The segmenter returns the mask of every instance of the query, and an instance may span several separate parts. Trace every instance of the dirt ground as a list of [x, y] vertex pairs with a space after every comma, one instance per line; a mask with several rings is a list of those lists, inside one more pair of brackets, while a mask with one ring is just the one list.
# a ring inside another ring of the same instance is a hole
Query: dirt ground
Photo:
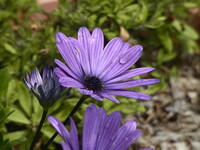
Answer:
[[138, 126], [143, 132], [143, 134], [137, 141], [130, 150], [137, 150], [141, 148], [146, 148], [151, 147], [157, 150], [200, 150], [200, 55], [198, 54], [194, 57], [183, 56], [184, 61], [178, 74], [177, 77], [169, 80], [169, 86], [166, 90], [158, 92], [153, 98], [153, 100], [149, 101], [141, 102], [147, 109], [147, 113], [139, 113], [135, 115], [126, 116], [125, 120], [137, 120]]

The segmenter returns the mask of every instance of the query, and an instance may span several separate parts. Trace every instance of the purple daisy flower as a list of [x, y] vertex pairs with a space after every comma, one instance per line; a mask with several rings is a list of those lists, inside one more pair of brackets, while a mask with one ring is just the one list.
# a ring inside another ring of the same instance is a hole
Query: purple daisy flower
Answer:
[[58, 66], [55, 70], [56, 73], [59, 77], [59, 82], [65, 87], [74, 87], [78, 88], [78, 91], [85, 95], [89, 95], [95, 99], [101, 101], [105, 98], [109, 99], [116, 103], [120, 103], [117, 99], [110, 95], [116, 95], [128, 97], [138, 99], [149, 100], [152, 98], [149, 95], [135, 91], [125, 90], [123, 89], [130, 88], [141, 86], [145, 86], [157, 83], [160, 81], [157, 79], [149, 79], [127, 80], [127, 79], [155, 70], [151, 67], [146, 67], [127, 70], [140, 58], [142, 54], [143, 46], [138, 45], [131, 47], [128, 42], [123, 42], [121, 38], [117, 37], [113, 39], [104, 47], [104, 37], [102, 32], [100, 28], [95, 28], [91, 35], [86, 27], [81, 27], [78, 32], [78, 40], [71, 37], [67, 37], [61, 33], [57, 33], [56, 38], [57, 46], [61, 55], [65, 61], [67, 65], [56, 59], [55, 62]]
[[40, 103], [44, 108], [48, 108], [50, 106], [58, 99], [62, 96], [61, 94], [65, 88], [63, 86], [62, 87], [58, 81], [58, 77], [50, 67], [46, 66], [43, 71], [42, 78], [37, 68], [36, 69], [32, 71], [31, 75], [26, 74], [24, 81], [29, 90], [32, 91], [35, 96], [36, 96]]
[[[70, 133], [61, 122], [52, 116], [48, 117], [48, 120], [51, 124], [57, 131], [60, 134], [64, 141], [61, 142], [62, 148], [65, 150], [80, 150], [78, 149], [87, 150], [126, 150], [142, 133], [142, 131], [137, 129], [136, 121], [129, 121], [120, 127], [122, 116], [121, 118], [121, 113], [117, 111], [114, 112], [109, 115], [107, 115], [105, 110], [103, 108], [97, 109], [96, 105], [92, 104], [86, 109], [84, 120], [82, 148], [79, 147], [79, 143], [77, 130], [74, 121], [70, 117]], [[153, 150], [151, 149], [142, 149], [145, 150]]]

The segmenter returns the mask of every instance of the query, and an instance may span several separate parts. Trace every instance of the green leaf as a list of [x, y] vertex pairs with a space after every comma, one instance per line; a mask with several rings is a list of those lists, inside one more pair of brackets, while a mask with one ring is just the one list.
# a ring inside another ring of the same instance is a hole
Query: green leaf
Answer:
[[29, 134], [30, 134], [30, 130], [25, 129], [27, 130], [18, 131], [10, 132], [5, 135], [4, 136], [5, 139], [9, 139], [9, 141], [12, 141], [22, 137], [24, 137]]
[[183, 29], [182, 23], [178, 20], [176, 18], [172, 23], [172, 27], [173, 25], [175, 29], [181, 33]]
[[197, 32], [197, 31], [194, 30], [190, 25], [186, 24], [183, 25], [183, 30], [182, 34], [187, 37], [191, 39], [196, 40], [200, 37], [199, 36]]
[[163, 44], [165, 48], [168, 52], [172, 51], [173, 47], [173, 45], [171, 37], [170, 38], [168, 30], [164, 28], [159, 28], [161, 29], [157, 30], [157, 32], [159, 39], [160, 39], [162, 44]]
[[183, 6], [187, 8], [192, 8], [200, 6], [197, 4], [199, 3], [192, 2], [185, 2], [184, 1]]
[[18, 91], [18, 96], [19, 102], [21, 106], [28, 116], [30, 116], [31, 112], [32, 101], [30, 93], [28, 89], [24, 84], [25, 83], [19, 82], [18, 83], [18, 89], [17, 87]]
[[[45, 136], [46, 135], [48, 138], [48, 139], [52, 137], [52, 136], [56, 131], [51, 125], [48, 125], [44, 126], [41, 130], [42, 134], [43, 132]], [[62, 138], [59, 136], [57, 136], [54, 140], [54, 142], [59, 143], [60, 143], [61, 140], [62, 142]]]
[[177, 53], [175, 52], [169, 52], [169, 53], [164, 51], [163, 49], [160, 49], [158, 53], [157, 59], [159, 60], [159, 63], [161, 63], [169, 61], [173, 59], [177, 56]]
[[15, 108], [15, 112], [13, 113], [11, 113], [13, 114], [9, 116], [8, 119], [9, 120], [17, 123], [26, 124], [31, 124], [30, 120], [27, 118], [26, 117], [26, 116], [22, 111], [17, 108]]
[[2, 97], [5, 97], [8, 87], [9, 82], [11, 77], [7, 68], [3, 68], [5, 69], [0, 70], [0, 99], [1, 101]]
[[0, 125], [3, 124], [5, 119], [14, 112], [14, 110], [12, 111], [11, 112], [9, 108], [2, 108], [4, 109], [0, 110]]
[[22, 137], [17, 139], [16, 139], [9, 142], [9, 144], [13, 146], [19, 144], [23, 143], [28, 139], [26, 137]]
[[5, 50], [6, 50], [11, 53], [13, 54], [17, 54], [17, 53], [16, 49], [13, 49], [15, 48], [10, 45], [11, 44], [5, 43], [4, 46]]

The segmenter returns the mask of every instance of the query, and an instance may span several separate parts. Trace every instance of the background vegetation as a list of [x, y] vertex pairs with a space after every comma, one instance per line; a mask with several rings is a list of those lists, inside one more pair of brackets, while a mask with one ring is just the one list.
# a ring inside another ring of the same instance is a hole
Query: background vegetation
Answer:
[[[190, 9], [200, 6], [200, 1], [192, 0], [188, 1], [184, 0], [161, 0], [100, 0], [79, 0], [69, 2], [65, 0], [60, 0], [60, 5], [55, 11], [48, 13], [41, 9], [34, 0], [1, 0], [0, 3], [0, 102], [0, 150], [9, 150], [14, 145], [16, 149], [22, 150], [27, 148], [32, 138], [38, 124], [42, 110], [37, 100], [24, 85], [23, 79], [26, 72], [30, 73], [37, 66], [40, 70], [46, 65], [54, 66], [54, 58], [61, 58], [55, 44], [55, 33], [59, 31], [64, 33], [68, 36], [77, 37], [77, 31], [82, 25], [92, 30], [96, 27], [101, 28], [105, 35], [105, 41], [106, 43], [114, 37], [119, 36], [125, 41], [129, 41], [132, 45], [139, 44], [144, 46], [144, 54], [134, 67], [147, 66], [157, 67], [157, 71], [142, 77], [155, 77], [161, 79], [161, 83], [147, 88], [137, 88], [149, 94], [161, 91], [168, 86], [168, 80], [176, 74], [182, 61], [182, 54], [193, 55], [199, 54], [199, 46], [197, 41], [199, 38], [199, 34], [190, 24], [191, 14]], [[145, 108], [139, 104], [136, 100], [119, 97], [121, 104], [117, 105], [107, 100], [102, 103], [99, 103], [91, 99], [87, 100], [75, 117], [79, 126], [82, 126], [82, 121], [84, 108], [92, 102], [104, 107], [110, 112], [116, 110], [120, 110], [124, 115], [134, 113], [140, 111], [145, 111]], [[50, 110], [50, 114], [55, 116], [62, 120], [66, 117], [73, 106], [81, 96], [76, 90], [72, 90], [71, 94], [56, 103]], [[47, 121], [42, 130], [42, 134], [38, 144], [41, 145], [47, 141], [54, 131]], [[50, 149], [53, 149], [55, 145], [51, 145]], [[57, 137], [56, 142], [61, 141]]]

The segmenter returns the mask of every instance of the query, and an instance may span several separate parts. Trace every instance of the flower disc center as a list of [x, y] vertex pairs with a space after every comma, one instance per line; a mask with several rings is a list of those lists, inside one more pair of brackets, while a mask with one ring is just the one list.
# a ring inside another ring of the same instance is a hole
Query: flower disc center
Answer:
[[89, 76], [84, 79], [84, 84], [88, 90], [92, 90], [94, 92], [100, 92], [102, 89], [102, 83], [100, 79], [94, 76]]

